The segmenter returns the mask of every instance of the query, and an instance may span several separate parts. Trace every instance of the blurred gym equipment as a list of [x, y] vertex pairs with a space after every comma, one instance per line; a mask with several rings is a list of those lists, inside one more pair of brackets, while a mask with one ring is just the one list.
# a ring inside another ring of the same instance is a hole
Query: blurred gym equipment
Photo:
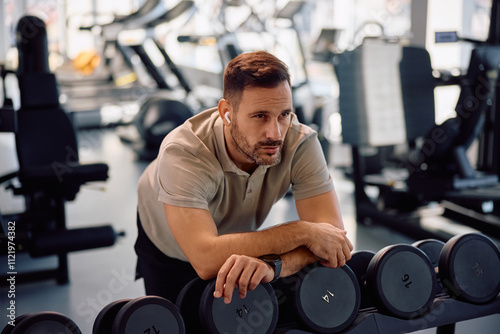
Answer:
[[[427, 215], [422, 211], [437, 202], [444, 210], [441, 217], [467, 225], [483, 233], [496, 237], [500, 236], [500, 187], [498, 181], [498, 170], [494, 162], [499, 153], [498, 146], [492, 142], [498, 120], [498, 100], [497, 83], [500, 45], [492, 44], [495, 28], [490, 28], [490, 39], [473, 49], [467, 73], [452, 82], [460, 84], [461, 91], [456, 108], [457, 116], [438, 125], [434, 123], [434, 88], [443, 82], [434, 77], [429, 55], [425, 49], [377, 40], [367, 40], [355, 49], [334, 55], [333, 61], [340, 86], [339, 106], [342, 119], [343, 141], [352, 146], [353, 168], [352, 176], [355, 186], [356, 215], [359, 222], [377, 222], [418, 239], [433, 238], [445, 241], [452, 235], [443, 231], [434, 231], [425, 227], [420, 221]], [[477, 167], [473, 168], [466, 153], [473, 141], [480, 141]], [[370, 197], [366, 191], [367, 186], [378, 188], [378, 198]], [[495, 27], [498, 3], [494, 1], [491, 24]]]
[[[174, 89], [170, 77], [172, 73], [187, 95], [191, 90], [190, 85], [168, 55], [164, 47], [155, 36], [155, 28], [159, 25], [165, 25], [181, 16], [190, 16], [195, 9], [193, 1], [180, 1], [171, 8], [166, 7], [164, 1], [148, 0], [136, 11], [125, 17], [114, 17], [112, 22], [80, 26], [80, 30], [99, 32], [99, 37], [102, 41], [103, 48], [94, 58], [99, 56], [102, 60], [91, 76], [83, 77], [70, 71], [58, 70], [57, 74], [62, 82], [62, 95], [68, 108], [73, 110], [78, 128], [125, 125], [130, 124], [130, 115], [126, 115], [110, 124], [104, 122], [105, 116], [102, 107], [108, 105], [114, 105], [141, 104], [160, 89], [170, 91]], [[158, 55], [163, 59], [163, 64], [158, 64], [156, 59]], [[173, 95], [172, 99], [186, 99], [182, 96]]]
[[[156, 35], [155, 29], [160, 25], [164, 25], [182, 16], [191, 16], [195, 8], [193, 1], [180, 1], [169, 9], [162, 1], [151, 0], [146, 2], [137, 11], [124, 18], [117, 18], [111, 23], [81, 27], [81, 29], [90, 31], [99, 30], [105, 42], [105, 47], [112, 47], [119, 48], [123, 57], [141, 81], [139, 90], [129, 96], [129, 100], [139, 104], [139, 110], [128, 120], [124, 120], [113, 125], [123, 127], [118, 129], [119, 135], [124, 143], [130, 144], [139, 159], [149, 161], [155, 158], [163, 137], [198, 111], [203, 104], [200, 100], [193, 96], [191, 86], [168, 54], [165, 48]], [[108, 96], [110, 103], [120, 103], [124, 100], [114, 93]], [[78, 91], [83, 91], [81, 86], [67, 91], [69, 100], [73, 100], [70, 91], [78, 95]], [[93, 90], [100, 90], [99, 85], [94, 83]], [[172, 85], [172, 76], [177, 82], [178, 86]], [[132, 62], [131, 56], [136, 56], [138, 61]], [[82, 119], [77, 111], [76, 117]], [[162, 61], [158, 62], [158, 56]], [[105, 64], [110, 63], [106, 59]]]
[[[80, 30], [98, 34], [102, 48], [97, 47], [98, 51], [86, 51], [94, 54], [93, 59], [99, 58], [99, 64], [88, 75], [84, 75], [75, 68], [76, 62], [86, 53], [82, 53], [67, 66], [62, 66], [56, 70], [56, 75], [61, 88], [61, 92], [66, 107], [78, 116], [83, 116], [76, 111], [84, 111], [98, 113], [101, 106], [107, 103], [119, 103], [134, 101], [142, 95], [155, 91], [140, 80], [141, 70], [132, 62], [133, 50], [119, 42], [118, 36], [121, 31], [128, 29], [136, 29], [142, 26], [145, 20], [152, 20], [157, 18], [166, 11], [162, 0], [148, 0], [132, 14], [125, 16], [114, 16], [111, 22], [79, 26]], [[71, 27], [77, 19], [85, 21], [85, 14], [67, 19], [67, 25]], [[83, 117], [76, 117], [78, 126], [89, 126]], [[94, 19], [98, 22], [102, 19], [98, 17]], [[95, 125], [99, 120], [90, 123]]]
[[[76, 133], [67, 112], [60, 105], [56, 78], [49, 70], [48, 63], [47, 36], [44, 22], [37, 17], [27, 16], [20, 19], [17, 28], [17, 44], [19, 56], [19, 66], [16, 71], [21, 99], [21, 107], [13, 115], [11, 105], [5, 108], [12, 121], [9, 130], [14, 131], [19, 170], [0, 177], [1, 183], [10, 182], [6, 188], [12, 190], [13, 194], [24, 197], [25, 211], [21, 213], [10, 213], [4, 217], [11, 224], [15, 224], [15, 236], [7, 225], [2, 224], [2, 253], [8, 249], [3, 245], [9, 241], [15, 245], [18, 252], [28, 252], [33, 257], [52, 255], [58, 255], [58, 265], [57, 269], [18, 273], [17, 282], [55, 278], [59, 284], [68, 283], [68, 264], [67, 253], [73, 251], [112, 246], [119, 235], [110, 225], [96, 226], [71, 230], [66, 228], [65, 202], [75, 200], [81, 186], [89, 182], [104, 181], [108, 178], [108, 167], [105, 163], [80, 164], [79, 160]], [[25, 31], [32, 31], [31, 35], [26, 35]]]

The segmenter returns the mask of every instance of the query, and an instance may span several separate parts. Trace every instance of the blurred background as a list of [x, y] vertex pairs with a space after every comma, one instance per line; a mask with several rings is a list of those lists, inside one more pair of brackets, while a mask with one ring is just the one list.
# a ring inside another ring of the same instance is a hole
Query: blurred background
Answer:
[[[43, 311], [61, 312], [72, 318], [85, 333], [90, 333], [97, 313], [110, 302], [123, 298], [135, 298], [144, 294], [142, 280], [135, 281], [136, 187], [139, 176], [155, 155], [164, 136], [191, 116], [218, 103], [221, 96], [223, 69], [232, 58], [243, 52], [266, 50], [281, 58], [291, 69], [294, 111], [300, 121], [316, 129], [339, 196], [344, 222], [356, 250], [378, 250], [387, 245], [431, 238], [446, 241], [455, 235], [472, 232], [487, 235], [497, 246], [500, 242], [500, 116], [496, 102], [498, 69], [500, 65], [500, 19], [497, 0], [193, 0], [0, 0], [0, 66], [2, 74], [0, 98], [0, 220], [2, 224], [1, 289], [2, 328], [11, 297], [7, 297], [9, 227], [15, 222], [16, 314]], [[456, 333], [496, 333], [500, 327], [500, 316], [496, 314], [457, 323]], [[292, 195], [278, 201], [263, 227], [297, 218]], [[63, 123], [49, 117], [21, 118], [22, 110], [63, 110]], [[70, 184], [71, 191], [48, 184], [50, 176], [43, 174], [43, 163]], [[78, 181], [66, 179], [66, 173], [77, 169]], [[25, 16], [33, 16], [37, 19], [20, 23]], [[418, 329], [429, 334], [436, 329]]]

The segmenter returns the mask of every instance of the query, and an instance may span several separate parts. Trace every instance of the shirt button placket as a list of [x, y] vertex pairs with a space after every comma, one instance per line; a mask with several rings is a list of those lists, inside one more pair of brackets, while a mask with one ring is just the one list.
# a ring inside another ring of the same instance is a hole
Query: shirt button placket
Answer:
[[252, 182], [250, 181], [247, 182], [246, 192], [245, 199], [251, 195], [252, 193]]

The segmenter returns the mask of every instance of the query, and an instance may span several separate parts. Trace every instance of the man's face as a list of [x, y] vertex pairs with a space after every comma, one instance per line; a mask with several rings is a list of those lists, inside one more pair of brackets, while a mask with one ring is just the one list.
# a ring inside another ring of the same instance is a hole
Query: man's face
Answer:
[[276, 87], [272, 88], [251, 87], [244, 90], [237, 112], [232, 113], [230, 132], [230, 138], [227, 138], [229, 153], [236, 165], [241, 169], [250, 171], [259, 165], [274, 165], [280, 161], [283, 142], [290, 124], [290, 114], [292, 110], [292, 100], [291, 89], [286, 81]]

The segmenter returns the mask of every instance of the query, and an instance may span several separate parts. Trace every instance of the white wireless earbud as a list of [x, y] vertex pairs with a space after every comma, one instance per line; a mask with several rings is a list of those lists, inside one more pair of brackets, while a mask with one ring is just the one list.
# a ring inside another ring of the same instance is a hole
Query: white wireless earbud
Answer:
[[225, 120], [226, 119], [228, 123], [232, 123], [231, 122], [229, 118], [229, 112], [226, 112], [224, 116], [225, 116]]

